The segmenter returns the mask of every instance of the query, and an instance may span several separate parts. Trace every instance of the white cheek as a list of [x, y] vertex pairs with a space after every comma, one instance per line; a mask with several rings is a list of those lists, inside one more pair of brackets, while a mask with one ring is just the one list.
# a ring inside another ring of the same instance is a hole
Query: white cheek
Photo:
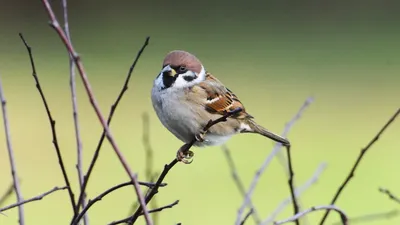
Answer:
[[195, 80], [198, 80], [198, 82], [204, 81], [206, 76], [206, 72], [204, 67], [202, 65], [202, 68], [199, 74], [198, 73], [198, 78]]
[[184, 79], [183, 77], [185, 76], [189, 76], [194, 75], [190, 72], [186, 72], [185, 74], [181, 74], [176, 80], [173, 85], [175, 87], [183, 88], [192, 86], [201, 82], [205, 80], [205, 77], [206, 73], [204, 68], [202, 65], [202, 69], [200, 73], [198, 75], [197, 73], [197, 78], [189, 82]]
[[181, 88], [192, 86], [194, 84], [191, 82], [187, 82], [189, 81], [184, 80], [183, 75], [180, 75], [180, 77], [179, 75], [172, 86], [174, 87]]

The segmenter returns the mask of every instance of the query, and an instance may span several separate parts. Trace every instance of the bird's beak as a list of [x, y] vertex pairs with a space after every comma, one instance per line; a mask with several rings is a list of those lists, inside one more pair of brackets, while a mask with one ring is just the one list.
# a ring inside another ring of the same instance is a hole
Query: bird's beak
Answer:
[[176, 75], [177, 73], [174, 69], [169, 66], [171, 65], [166, 65], [168, 66], [165, 66], [161, 72], [162, 72], [164, 76], [170, 76], [172, 77]]

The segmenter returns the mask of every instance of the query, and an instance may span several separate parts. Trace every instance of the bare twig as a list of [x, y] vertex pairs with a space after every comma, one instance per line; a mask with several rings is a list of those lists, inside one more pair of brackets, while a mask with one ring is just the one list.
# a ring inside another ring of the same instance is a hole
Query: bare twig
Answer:
[[[5, 97], [3, 90], [1, 79], [0, 80], [0, 97], [2, 108], [3, 120], [5, 132], [7, 147], [9, 158], [11, 170], [11, 173], [13, 181], [13, 187], [17, 197], [17, 202], [22, 202], [23, 200], [21, 189], [18, 176], [15, 159], [14, 153], [11, 141], [11, 134], [10, 130], [8, 117], [6, 103], [7, 103]], [[24, 208], [22, 204], [18, 206], [19, 223], [20, 225], [24, 225], [25, 224], [24, 213]]]
[[5, 207], [1, 208], [0, 207], [0, 212], [2, 212], [10, 209], [16, 207], [18, 207], [27, 203], [35, 201], [38, 201], [42, 199], [46, 196], [56, 191], [67, 189], [69, 188], [65, 186], [66, 187], [55, 187], [49, 191], [42, 194], [20, 202], [15, 203]]
[[60, 149], [58, 143], [57, 135], [55, 126], [56, 122], [53, 118], [49, 107], [42, 88], [40, 84], [39, 79], [37, 75], [35, 64], [33, 58], [32, 49], [28, 44], [21, 33], [19, 33], [19, 35], [25, 46], [28, 52], [32, 70], [32, 75], [35, 81], [36, 85], [36, 87], [38, 90], [42, 100], [50, 123], [52, 135], [52, 142], [55, 148], [58, 160], [63, 176], [66, 186], [67, 186], [70, 199], [73, 208], [74, 216], [77, 212], [76, 209], [76, 205], [74, 197], [74, 194], [71, 187], [67, 173], [65, 168]]
[[[149, 210], [149, 213], [152, 213], [159, 212], [165, 209], [174, 207], [176, 205], [179, 203], [179, 200], [176, 200], [176, 201], [168, 205], [157, 208], [155, 208], [151, 210]], [[108, 224], [109, 225], [115, 225], [123, 223], [127, 223], [126, 219], [121, 219], [123, 220], [115, 221], [114, 221]], [[140, 216], [144, 214], [142, 213], [141, 213]]]
[[[239, 225], [241, 220], [242, 215], [252, 196], [259, 181], [261, 176], [268, 166], [276, 154], [279, 152], [281, 147], [282, 147], [281, 143], [276, 143], [272, 151], [267, 157], [264, 161], [260, 168], [257, 171], [251, 183], [249, 188], [246, 193], [246, 197], [245, 197], [241, 206], [238, 211], [236, 220], [235, 225]], [[286, 137], [288, 133], [297, 120], [300, 119], [301, 116], [307, 107], [313, 102], [313, 98], [309, 97], [304, 103], [299, 110], [295, 116], [287, 123], [283, 132], [281, 136]]]
[[[368, 150], [379, 138], [382, 134], [396, 118], [400, 113], [400, 109], [399, 107], [395, 113], [381, 129], [377, 134], [367, 145], [367, 146], [362, 149], [358, 157], [349, 173], [344, 181], [338, 189], [330, 204], [333, 205], [335, 204], [341, 193], [343, 191], [345, 187], [348, 183], [354, 176], [355, 171], [360, 163], [363, 157]], [[321, 220], [319, 224], [323, 225], [329, 214], [330, 210], [327, 210]]]
[[[143, 113], [142, 117], [143, 125], [143, 132], [142, 141], [145, 153], [145, 177], [147, 181], [153, 182], [157, 176], [154, 176], [153, 167], [153, 160], [154, 162], [153, 155], [153, 151], [152, 147], [150, 143], [150, 122], [148, 113]], [[153, 222], [155, 225], [158, 224], [158, 214], [154, 213], [156, 214], [152, 214]], [[150, 204], [151, 204], [151, 208], [158, 208], [158, 204], [155, 198]], [[135, 204], [133, 208], [129, 215], [132, 215], [137, 207]], [[150, 191], [149, 189], [148, 192]]]
[[[294, 173], [292, 163], [291, 155], [290, 146], [286, 146], [287, 152], [288, 163], [289, 171], [289, 178], [288, 182], [293, 205], [294, 211], [294, 215], [295, 215], [299, 212], [299, 208], [296, 197], [294, 183], [293, 185]], [[298, 225], [300, 224], [298, 220], [295, 220], [295, 223]]]
[[[284, 156], [282, 151], [279, 151], [276, 157], [279, 161], [280, 163], [283, 167], [286, 173], [287, 179], [290, 179], [290, 175], [288, 163], [287, 157]], [[300, 223], [306, 225], [310, 224], [308, 220], [307, 221], [307, 216], [305, 216], [301, 218]], [[301, 199], [297, 199], [297, 204], [299, 212], [300, 211], [302, 210], [302, 206]], [[291, 195], [288, 199], [288, 203], [292, 203], [292, 198]], [[293, 185], [295, 185], [295, 180], [293, 180]], [[297, 195], [296, 193], [296, 198], [298, 198]], [[273, 221], [274, 220], [270, 221], [273, 222]], [[286, 161], [283, 161], [284, 160]]]
[[143, 125], [143, 132], [142, 141], [145, 152], [145, 159], [146, 163], [145, 174], [147, 180], [152, 181], [151, 179], [154, 179], [153, 174], [153, 170], [152, 172], [153, 166], [153, 150], [150, 143], [150, 135], [149, 126], [150, 128], [149, 116], [147, 113], [143, 113], [142, 117]]
[[[359, 216], [358, 217], [350, 218], [348, 220], [352, 225], [356, 223], [360, 223], [373, 222], [379, 220], [385, 220], [391, 219], [395, 217], [400, 215], [400, 211], [398, 210], [392, 210], [390, 211], [381, 213], [377, 213]], [[341, 222], [336, 222], [331, 225], [340, 225], [343, 223]]]
[[344, 211], [337, 207], [333, 205], [329, 205], [325, 206], [316, 206], [301, 212], [287, 219], [280, 221], [274, 222], [274, 225], [278, 225], [286, 223], [295, 221], [299, 219], [307, 214], [315, 211], [324, 210], [333, 210], [337, 212], [340, 216], [342, 224], [344, 225], [348, 225], [348, 218]]
[[[69, 80], [70, 85], [71, 95], [73, 114], [75, 134], [76, 139], [77, 151], [77, 162], [76, 166], [78, 174], [79, 183], [80, 189], [82, 189], [83, 179], [83, 164], [82, 166], [83, 156], [82, 143], [81, 139], [79, 123], [78, 109], [76, 89], [76, 81], [75, 66], [72, 55], [68, 52], [69, 59], [70, 81]], [[68, 11], [67, 0], [62, 0], [62, 5], [64, 21], [64, 31], [69, 42], [71, 42], [71, 38], [69, 28], [68, 15]], [[83, 197], [82, 201], [77, 203], [77, 204], [82, 206], [83, 209], [87, 203], [84, 197]], [[83, 219], [85, 225], [89, 224], [88, 216], [86, 213]], [[76, 210], [79, 211], [79, 206]], [[85, 192], [84, 195], [85, 197]]]
[[[318, 180], [321, 174], [325, 169], [326, 167], [326, 163], [321, 163], [318, 167], [310, 179], [307, 181], [295, 191], [296, 197], [298, 197], [307, 189]], [[292, 202], [292, 197], [289, 197], [280, 203], [278, 207], [272, 212], [268, 218], [263, 221], [260, 225], [266, 225], [272, 223], [281, 211], [283, 211], [286, 207], [286, 206]]]
[[[147, 211], [148, 211], [145, 203], [144, 198], [139, 185], [136, 177], [129, 167], [128, 163], [122, 153], [113, 136], [103, 115], [100, 110], [96, 99], [93, 93], [89, 80], [87, 76], [82, 62], [80, 58], [74, 49], [72, 43], [68, 39], [64, 32], [61, 28], [59, 24], [48, 0], [42, 0], [42, 2], [48, 15], [50, 19], [50, 24], [53, 29], [57, 32], [60, 38], [65, 45], [68, 51], [72, 56], [76, 65], [82, 80], [88, 96], [95, 112], [103, 127], [105, 131], [106, 136], [126, 172], [134, 184], [134, 188], [139, 202], [143, 209], [145, 218], [146, 224], [151, 225], [153, 224], [151, 219]], [[84, 194], [81, 195], [84, 196]]]
[[[159, 176], [155, 185], [146, 196], [146, 203], [147, 205], [158, 192], [159, 186], [161, 184], [168, 173], [178, 162], [178, 161], [175, 157], [171, 162], [171, 163], [165, 165], [163, 170]], [[211, 127], [216, 124], [222, 122], [226, 121], [228, 117], [232, 116], [242, 111], [241, 107], [236, 109], [215, 120], [210, 120], [207, 124], [203, 129], [204, 133], [205, 132]], [[122, 223], [124, 223], [133, 224], [141, 214], [142, 210], [141, 206], [138, 207], [138, 208], [132, 216], [121, 220], [118, 220]], [[183, 145], [180, 149], [183, 153], [185, 153], [190, 150], [190, 149], [194, 144], [196, 142], [196, 138], [194, 137], [192, 141], [189, 143]]]
[[400, 204], [400, 198], [394, 195], [392, 192], [385, 188], [379, 188], [379, 191], [382, 193], [386, 194], [391, 200], [395, 201], [395, 202]]
[[[233, 179], [239, 191], [243, 198], [246, 196], [246, 191], [243, 183], [240, 177], [239, 177], [237, 169], [232, 157], [229, 149], [226, 145], [222, 145], [222, 149], [225, 154], [232, 176]], [[249, 201], [249, 205], [252, 210], [252, 215], [255, 222], [255, 224], [259, 224], [260, 222], [261, 221], [257, 211], [251, 199]]]
[[[130, 213], [127, 215], [133, 215], [133, 214], [135, 211], [139, 206], [138, 202], [136, 201], [132, 206], [130, 210]], [[150, 179], [146, 179], [149, 180], [153, 183], [155, 179], [159, 176], [159, 173], [154, 173], [153, 176], [152, 175]], [[156, 221], [158, 217], [158, 216], [153, 217], [153, 221], [154, 225], [156, 225]], [[148, 189], [146, 194], [144, 195], [147, 196], [149, 192], [150, 192], [152, 187], [148, 187], [150, 188]], [[151, 203], [155, 202], [155, 199], [153, 199], [153, 201]], [[157, 207], [151, 207], [154, 208], [159, 208]], [[157, 204], [153, 204], [151, 205], [155, 205]]]
[[[93, 199], [88, 201], [88, 203], [71, 223], [71, 225], [78, 225], [78, 224], [80, 220], [95, 203], [99, 201], [104, 197], [112, 192], [113, 192], [123, 187], [132, 185], [133, 184], [132, 181], [127, 182], [123, 183], [122, 183], [108, 189]], [[153, 188], [158, 184], [146, 182], [140, 182], [139, 180], [139, 184], [150, 188]], [[163, 187], [167, 185], [164, 183], [160, 183], [159, 187]]]
[[[171, 208], [178, 204], [179, 202], [179, 200], [177, 200], [172, 203], [161, 207], [155, 208], [151, 210], [149, 210], [149, 213], [153, 213], [163, 211], [165, 209]], [[142, 213], [141, 215], [143, 215]]]
[[0, 197], [0, 205], [1, 207], [12, 194], [14, 189], [14, 186], [12, 182], [8, 187], [4, 194]]
[[[115, 101], [111, 107], [108, 117], [107, 122], [109, 126], [111, 122], [116, 109], [124, 94], [128, 89], [128, 85], [133, 71], [138, 61], [146, 47], [149, 43], [150, 37], [147, 37], [143, 45], [140, 50], [139, 50], [135, 59], [133, 63], [130, 67], [128, 74], [126, 78], [123, 86], [120, 92]], [[107, 131], [103, 130], [99, 141], [94, 154], [91, 161], [88, 169], [84, 177], [84, 181], [82, 187], [78, 200], [79, 203], [83, 199], [85, 190], [89, 181], [90, 176], [93, 170], [99, 156], [101, 148], [105, 138], [106, 132]]]
[[250, 215], [254, 212], [254, 208], [251, 208], [247, 214], [245, 216], [241, 222], [240, 225], [244, 225]]

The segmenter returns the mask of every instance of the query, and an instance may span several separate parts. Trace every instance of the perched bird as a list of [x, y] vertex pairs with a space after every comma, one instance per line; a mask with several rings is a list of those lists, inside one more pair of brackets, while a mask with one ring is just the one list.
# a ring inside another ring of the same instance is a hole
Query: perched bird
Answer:
[[[205, 68], [199, 59], [192, 54], [185, 51], [175, 50], [167, 54], [163, 62], [161, 71], [154, 81], [151, 96], [153, 107], [159, 119], [163, 125], [179, 139], [185, 143], [190, 143], [196, 136], [196, 141], [193, 146], [202, 146], [219, 145], [225, 142], [234, 135], [240, 133], [257, 133], [281, 143], [285, 146], [289, 146], [290, 142], [286, 139], [269, 131], [256, 123], [253, 116], [247, 113], [243, 105], [237, 96], [209, 72]], [[203, 129], [210, 120], [214, 120], [240, 107], [242, 111], [227, 118], [226, 122], [217, 123], [204, 133]], [[194, 154], [191, 152], [183, 152], [181, 148], [177, 153], [178, 160], [187, 163], [191, 163], [190, 159]]]

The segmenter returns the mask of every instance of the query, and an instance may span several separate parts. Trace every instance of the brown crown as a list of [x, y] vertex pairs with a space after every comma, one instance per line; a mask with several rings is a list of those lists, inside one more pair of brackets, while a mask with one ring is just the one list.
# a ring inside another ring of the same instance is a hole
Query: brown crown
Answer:
[[201, 62], [197, 57], [190, 53], [185, 51], [179, 50], [176, 50], [169, 52], [166, 56], [163, 62], [163, 67], [167, 65], [174, 66], [184, 66], [188, 69], [192, 71], [197, 73], [197, 74], [201, 72], [202, 67], [202, 63]]

